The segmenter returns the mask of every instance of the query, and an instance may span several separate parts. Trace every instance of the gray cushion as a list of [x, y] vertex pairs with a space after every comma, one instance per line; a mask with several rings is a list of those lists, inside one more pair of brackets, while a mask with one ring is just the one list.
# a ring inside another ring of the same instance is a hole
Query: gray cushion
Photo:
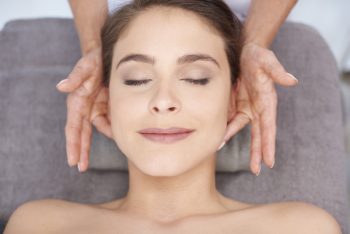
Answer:
[[[76, 168], [69, 168], [66, 162], [64, 128], [66, 121], [66, 95], [58, 92], [55, 88], [56, 83], [67, 76], [80, 56], [77, 36], [71, 19], [37, 19], [14, 21], [6, 25], [0, 35], [0, 208], [0, 213], [6, 220], [17, 206], [29, 200], [48, 198], [55, 198], [86, 203], [104, 202], [124, 196], [128, 188], [128, 172], [119, 170], [91, 170], [80, 175]], [[303, 24], [285, 23], [273, 44], [273, 49], [285, 68], [297, 77], [301, 83], [295, 88], [276, 87], [279, 98], [277, 120], [276, 164], [272, 170], [264, 166], [258, 178], [247, 170], [232, 172], [218, 172], [216, 177], [217, 189], [225, 195], [244, 202], [257, 203], [266, 203], [295, 200], [312, 203], [329, 211], [340, 223], [344, 233], [348, 233], [348, 204], [346, 186], [346, 161], [344, 145], [341, 101], [336, 63], [327, 45], [317, 32]]]

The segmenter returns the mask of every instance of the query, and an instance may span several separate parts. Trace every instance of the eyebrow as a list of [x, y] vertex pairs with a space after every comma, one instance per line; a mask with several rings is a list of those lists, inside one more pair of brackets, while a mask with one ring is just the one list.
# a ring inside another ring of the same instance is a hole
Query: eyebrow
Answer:
[[[215, 59], [209, 55], [205, 54], [188, 54], [182, 56], [178, 58], [177, 63], [179, 65], [196, 62], [197, 61], [208, 61], [213, 63], [220, 68], [220, 66], [216, 59]], [[148, 63], [154, 65], [156, 61], [154, 58], [147, 55], [141, 54], [129, 54], [121, 59], [118, 64], [117, 63], [116, 69], [123, 63], [125, 63], [131, 61], [135, 61], [139, 62]]]

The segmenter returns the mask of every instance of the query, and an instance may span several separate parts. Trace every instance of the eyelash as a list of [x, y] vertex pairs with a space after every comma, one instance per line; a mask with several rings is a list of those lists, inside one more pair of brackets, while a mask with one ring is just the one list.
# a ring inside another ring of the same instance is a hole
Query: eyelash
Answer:
[[[203, 78], [201, 79], [183, 79], [181, 80], [185, 80], [192, 84], [197, 85], [205, 85], [209, 83], [209, 78]], [[147, 84], [149, 80], [125, 80], [124, 83], [125, 85], [134, 86], [139, 86], [143, 84]]]

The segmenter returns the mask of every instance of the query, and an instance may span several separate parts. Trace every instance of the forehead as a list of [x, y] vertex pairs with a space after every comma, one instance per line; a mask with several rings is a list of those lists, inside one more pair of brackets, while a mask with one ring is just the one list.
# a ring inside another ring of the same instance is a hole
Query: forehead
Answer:
[[156, 57], [168, 57], [172, 56], [176, 58], [183, 54], [194, 53], [204, 53], [209, 54], [220, 60], [225, 58], [225, 46], [224, 41], [217, 31], [213, 27], [210, 23], [195, 13], [178, 8], [162, 7], [153, 7], [141, 13], [129, 24], [127, 29], [121, 35], [114, 48], [114, 56], [119, 58], [128, 53], [141, 53], [154, 55]]

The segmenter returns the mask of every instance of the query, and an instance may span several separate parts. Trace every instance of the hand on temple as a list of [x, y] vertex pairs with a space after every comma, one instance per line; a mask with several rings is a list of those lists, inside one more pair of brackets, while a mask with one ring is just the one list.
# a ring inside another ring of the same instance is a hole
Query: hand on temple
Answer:
[[78, 164], [79, 171], [86, 171], [88, 167], [92, 132], [92, 127], [91, 122], [101, 132], [108, 137], [112, 138], [112, 133], [110, 127], [110, 122], [107, 117], [108, 105], [108, 89], [102, 86], [102, 61], [101, 48], [97, 48], [90, 51], [79, 60], [72, 71], [64, 82], [58, 84], [57, 87], [58, 91], [69, 93], [67, 99], [67, 122], [65, 127], [66, 145], [68, 163], [70, 166], [74, 166]]
[[237, 89], [236, 106], [237, 112], [228, 125], [227, 133], [223, 139], [227, 141], [247, 124], [251, 122], [252, 126], [251, 130], [250, 167], [252, 172], [258, 175], [260, 171], [262, 158], [266, 165], [272, 168], [274, 164], [275, 158], [276, 119], [277, 101], [277, 94], [275, 90], [274, 83], [285, 86], [295, 86], [299, 81], [293, 76], [285, 71], [283, 67], [279, 62], [272, 51], [252, 43], [243, 46], [241, 57], [241, 72]]

